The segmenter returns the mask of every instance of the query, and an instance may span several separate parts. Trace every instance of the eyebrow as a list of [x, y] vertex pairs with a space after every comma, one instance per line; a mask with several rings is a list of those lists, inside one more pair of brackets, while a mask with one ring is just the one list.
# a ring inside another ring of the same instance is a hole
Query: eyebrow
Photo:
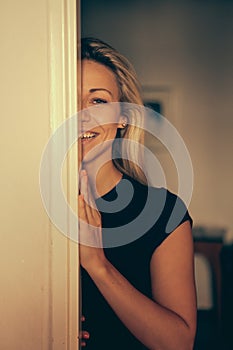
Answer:
[[93, 88], [88, 91], [91, 93], [93, 93], [97, 91], [105, 91], [108, 92], [113, 98], [113, 95], [111, 91], [105, 88]]

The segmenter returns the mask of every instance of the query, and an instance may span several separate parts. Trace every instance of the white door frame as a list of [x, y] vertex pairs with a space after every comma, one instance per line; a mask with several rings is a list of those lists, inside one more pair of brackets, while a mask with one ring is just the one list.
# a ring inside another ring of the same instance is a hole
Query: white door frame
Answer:
[[[48, 49], [50, 65], [49, 79], [50, 83], [50, 123], [51, 133], [55, 131], [58, 126], [68, 118], [75, 114], [77, 110], [77, 20], [79, 13], [79, 1], [73, 0], [48, 0]], [[51, 222], [50, 231], [51, 236], [50, 279], [50, 314], [49, 329], [51, 342], [50, 349], [59, 350], [65, 349], [74, 350], [78, 350], [79, 314], [79, 272], [78, 249], [77, 243], [72, 241], [57, 230], [55, 226]], [[76, 211], [77, 189], [77, 150], [74, 146], [72, 152], [68, 154], [66, 161], [63, 168], [63, 185], [69, 204]], [[54, 203], [53, 187], [51, 183], [51, 207]], [[69, 232], [69, 214], [65, 212], [67, 223], [67, 232]], [[55, 154], [55, 158], [51, 160], [51, 173], [53, 168], [53, 161], [57, 159]], [[68, 141], [69, 135], [66, 136]]]

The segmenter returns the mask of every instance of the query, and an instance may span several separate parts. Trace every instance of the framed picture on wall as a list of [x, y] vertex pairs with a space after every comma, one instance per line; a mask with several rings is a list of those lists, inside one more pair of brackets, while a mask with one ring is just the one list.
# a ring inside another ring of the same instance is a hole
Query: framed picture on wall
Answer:
[[[157, 113], [154, 113], [154, 117], [160, 122], [160, 127], [162, 131], [164, 120], [163, 118], [165, 118], [174, 125], [175, 123], [175, 118], [174, 97], [174, 93], [170, 87], [166, 86], [142, 86], [142, 94], [144, 105]], [[155, 150], [160, 152], [164, 152], [166, 150], [160, 141], [153, 139], [150, 136], [146, 138], [146, 143], [151, 146]], [[169, 142], [172, 142], [171, 138]]]
[[173, 123], [174, 121], [174, 93], [170, 87], [166, 86], [142, 86], [142, 95], [145, 106], [147, 106], [151, 108], [166, 118]]
[[[152, 123], [152, 128], [145, 133], [145, 147], [151, 151], [157, 159], [163, 170], [167, 185], [170, 189], [175, 190], [177, 189], [177, 172], [171, 154], [171, 148], [174, 152], [176, 146], [172, 131], [167, 134], [167, 125], [166, 120], [168, 120], [171, 124], [175, 126], [175, 114], [174, 91], [170, 87], [152, 86], [142, 86], [142, 94], [144, 105], [156, 112], [151, 114], [153, 119], [155, 117], [155, 124]], [[160, 185], [157, 179], [158, 173], [150, 168], [149, 161], [146, 167], [149, 167], [149, 171], [153, 185]]]

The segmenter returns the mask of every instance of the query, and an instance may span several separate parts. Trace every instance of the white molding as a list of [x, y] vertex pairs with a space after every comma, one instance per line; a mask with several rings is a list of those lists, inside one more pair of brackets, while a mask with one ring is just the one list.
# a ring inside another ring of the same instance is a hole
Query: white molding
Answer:
[[[58, 126], [77, 111], [77, 72], [77, 40], [76, 36], [77, 28], [77, 15], [76, 0], [48, 0], [48, 58], [50, 65], [49, 77], [50, 89], [50, 124], [51, 134], [55, 131]], [[51, 223], [51, 247], [50, 290], [50, 349], [59, 350], [65, 349], [74, 350], [78, 349], [79, 302], [78, 287], [79, 264], [78, 261], [78, 248], [77, 244], [58, 231], [55, 226]], [[64, 164], [63, 171], [63, 184], [67, 199], [73, 209], [77, 210], [76, 206], [77, 180], [77, 152], [76, 147], [73, 147], [72, 152], [69, 153]], [[51, 175], [51, 207], [56, 204]], [[54, 149], [51, 161], [51, 174], [53, 171], [53, 162], [56, 161], [56, 153], [60, 150]], [[67, 233], [69, 229], [69, 217], [68, 213], [63, 213], [67, 223]], [[68, 130], [66, 142], [69, 142], [69, 132]]]

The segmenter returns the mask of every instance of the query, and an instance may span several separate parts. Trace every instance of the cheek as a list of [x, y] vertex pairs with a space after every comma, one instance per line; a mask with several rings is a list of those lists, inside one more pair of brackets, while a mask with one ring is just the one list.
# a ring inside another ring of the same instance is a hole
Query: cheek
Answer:
[[111, 135], [114, 139], [115, 138], [117, 131], [117, 124], [115, 123], [113, 124], [109, 124], [105, 126], [105, 134]]
[[107, 103], [109, 104], [94, 107], [89, 109], [92, 122], [96, 122], [96, 125], [100, 125], [104, 126], [110, 124], [115, 124], [115, 128], [118, 123], [119, 123], [120, 115], [120, 109], [118, 105], [118, 103]]

